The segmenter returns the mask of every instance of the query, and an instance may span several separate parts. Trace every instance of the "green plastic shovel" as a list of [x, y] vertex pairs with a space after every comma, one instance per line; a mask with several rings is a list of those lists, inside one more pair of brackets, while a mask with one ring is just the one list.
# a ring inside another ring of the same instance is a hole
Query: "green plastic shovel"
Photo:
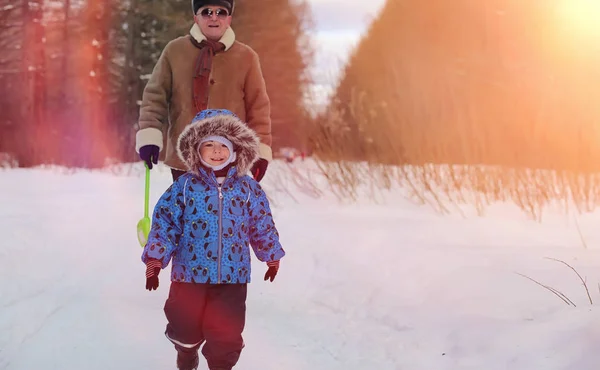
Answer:
[[146, 164], [145, 166], [146, 170], [145, 175], [145, 185], [144, 208], [144, 216], [137, 224], [137, 234], [139, 243], [141, 247], [145, 247], [151, 227], [151, 220], [149, 216], [149, 197], [150, 175], [150, 170]]

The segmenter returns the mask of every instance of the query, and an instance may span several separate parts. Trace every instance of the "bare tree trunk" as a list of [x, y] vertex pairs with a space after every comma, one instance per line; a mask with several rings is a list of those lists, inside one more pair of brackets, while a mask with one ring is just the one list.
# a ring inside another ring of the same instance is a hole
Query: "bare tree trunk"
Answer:
[[111, 141], [113, 127], [108, 127], [108, 81], [110, 77], [108, 72], [109, 54], [109, 25], [111, 5], [111, 0], [89, 0], [86, 11], [87, 13], [88, 37], [85, 41], [90, 49], [90, 53], [88, 85], [86, 104], [87, 109], [86, 122], [89, 128], [86, 132], [87, 151], [89, 155], [88, 167], [101, 167], [104, 163], [106, 157], [115, 155], [110, 149], [115, 142]]
[[63, 44], [62, 46], [63, 52], [62, 51], [61, 70], [61, 74], [63, 77], [64, 84], [61, 94], [61, 104], [65, 109], [68, 105], [67, 100], [68, 98], [67, 91], [69, 91], [68, 86], [69, 78], [68, 67], [69, 69], [70, 46], [70, 34], [69, 30], [70, 18], [71, 0], [64, 0], [64, 5], [63, 36], [62, 40]]
[[0, 94], [0, 153], [9, 153], [16, 154], [15, 133], [17, 127], [16, 123], [19, 119], [21, 114], [19, 105], [15, 103], [20, 101], [19, 97], [21, 86], [20, 80], [21, 76], [19, 66], [19, 60], [21, 56], [19, 37], [19, 32], [21, 28], [18, 15], [20, 11], [19, 4], [12, 4], [12, 0], [0, 0], [0, 50], [2, 50], [0, 57], [0, 86], [8, 93]]
[[139, 98], [140, 86], [139, 55], [136, 41], [139, 41], [139, 34], [140, 30], [138, 14], [138, 0], [131, 0], [127, 18], [128, 33], [127, 34], [127, 44], [125, 52], [126, 98], [127, 103], [125, 106], [127, 119], [132, 123], [137, 121], [138, 111], [138, 107], [137, 102]]
[[20, 142], [16, 145], [20, 150], [18, 157], [21, 166], [28, 167], [42, 163], [45, 144], [41, 139], [48, 135], [39, 135], [44, 126], [46, 114], [45, 52], [45, 30], [42, 22], [43, 14], [43, 0], [23, 0], [21, 4], [22, 32], [23, 37], [21, 47], [22, 52], [21, 59], [22, 102], [21, 116], [19, 122], [18, 138]]
[[128, 130], [124, 128], [118, 131], [122, 133], [119, 139], [121, 146], [122, 158], [127, 161], [135, 158], [130, 157], [134, 154], [134, 132], [138, 121], [139, 113], [139, 106], [137, 101], [141, 99], [142, 87], [140, 76], [141, 72], [140, 50], [141, 30], [139, 11], [139, 0], [130, 0], [126, 19], [127, 29], [127, 33], [125, 55], [125, 85], [123, 91], [125, 95], [122, 108], [124, 111], [123, 117], [125, 126], [131, 128]]
[[72, 81], [73, 71], [77, 64], [71, 62], [73, 57], [71, 49], [72, 34], [71, 9], [72, 0], [62, 0], [62, 17], [57, 14], [56, 18], [61, 20], [61, 27], [56, 31], [60, 32], [60, 44], [56, 45], [56, 50], [60, 50], [60, 63], [56, 74], [61, 78], [55, 79], [52, 87], [54, 90], [54, 103], [52, 115], [54, 122], [53, 124], [60, 132], [52, 148], [53, 153], [59, 158], [62, 165], [71, 166], [76, 166], [79, 160], [76, 149], [78, 145], [76, 141], [78, 136], [76, 133], [79, 122], [77, 118], [81, 112], [74, 108], [73, 86], [76, 84]]
[[42, 132], [45, 128], [47, 106], [46, 97], [46, 88], [45, 73], [46, 67], [45, 44], [45, 32], [43, 22], [43, 0], [33, 1], [29, 0], [29, 18], [30, 22], [26, 25], [30, 32], [30, 42], [28, 46], [28, 52], [31, 56], [30, 63], [28, 67], [31, 90], [32, 102], [32, 113], [31, 120], [27, 122], [30, 128], [28, 131], [30, 132], [29, 142], [33, 160], [35, 164], [44, 163], [47, 159], [44, 154], [48, 146], [48, 142], [54, 138], [46, 132], [43, 136]]
[[18, 158], [20, 167], [30, 167], [35, 163], [34, 154], [31, 150], [31, 141], [29, 137], [31, 134], [31, 123], [33, 120], [33, 108], [32, 80], [30, 72], [32, 61], [31, 54], [32, 42], [31, 29], [29, 26], [32, 22], [32, 18], [30, 10], [30, 0], [21, 0], [22, 35], [21, 52], [22, 50], [21, 65], [21, 109], [19, 123], [20, 128], [18, 131], [19, 143], [17, 146], [19, 149]]
[[46, 63], [45, 46], [46, 42], [44, 26], [42, 22], [43, 16], [43, 0], [39, 0], [35, 2], [30, 1], [30, 8], [32, 19], [32, 34], [33, 38], [32, 42], [33, 66], [32, 71], [33, 77], [34, 115], [34, 124], [36, 128], [42, 125], [46, 119], [47, 104], [46, 93], [46, 83], [45, 79], [46, 71]]

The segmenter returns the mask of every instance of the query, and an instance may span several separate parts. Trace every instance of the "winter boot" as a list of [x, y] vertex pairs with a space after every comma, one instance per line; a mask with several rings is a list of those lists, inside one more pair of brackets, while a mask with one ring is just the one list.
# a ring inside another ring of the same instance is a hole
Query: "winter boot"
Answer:
[[179, 350], [177, 357], [177, 369], [182, 370], [197, 370], [199, 363], [199, 358], [197, 350], [192, 352]]

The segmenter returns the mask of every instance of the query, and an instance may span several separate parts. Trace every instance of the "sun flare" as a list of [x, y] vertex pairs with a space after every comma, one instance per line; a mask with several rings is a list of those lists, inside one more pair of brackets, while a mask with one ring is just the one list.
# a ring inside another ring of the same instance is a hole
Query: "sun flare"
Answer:
[[570, 32], [575, 37], [586, 39], [592, 38], [595, 39], [600, 38], [600, 0], [557, 0], [556, 15], [559, 19], [561, 27]]

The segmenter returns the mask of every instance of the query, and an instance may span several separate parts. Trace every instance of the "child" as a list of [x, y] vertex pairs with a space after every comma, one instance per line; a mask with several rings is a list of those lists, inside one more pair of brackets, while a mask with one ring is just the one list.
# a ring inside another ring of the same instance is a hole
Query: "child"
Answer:
[[154, 209], [152, 227], [141, 258], [147, 267], [146, 289], [151, 290], [158, 288], [158, 273], [172, 261], [171, 286], [164, 310], [168, 322], [165, 334], [177, 350], [177, 367], [181, 370], [196, 369], [199, 362], [198, 349], [204, 343], [202, 352], [211, 370], [231, 369], [237, 362], [244, 346], [242, 334], [245, 323], [245, 305], [251, 265], [250, 244], [257, 258], [269, 266], [263, 280], [273, 281], [279, 268], [279, 261], [285, 254], [272, 218], [269, 203], [264, 192], [256, 181], [246, 174], [258, 157], [259, 141], [255, 133], [228, 110], [205, 110], [199, 113], [179, 137], [177, 147], [178, 155], [188, 167], [188, 172], [178, 178], [160, 198]]

